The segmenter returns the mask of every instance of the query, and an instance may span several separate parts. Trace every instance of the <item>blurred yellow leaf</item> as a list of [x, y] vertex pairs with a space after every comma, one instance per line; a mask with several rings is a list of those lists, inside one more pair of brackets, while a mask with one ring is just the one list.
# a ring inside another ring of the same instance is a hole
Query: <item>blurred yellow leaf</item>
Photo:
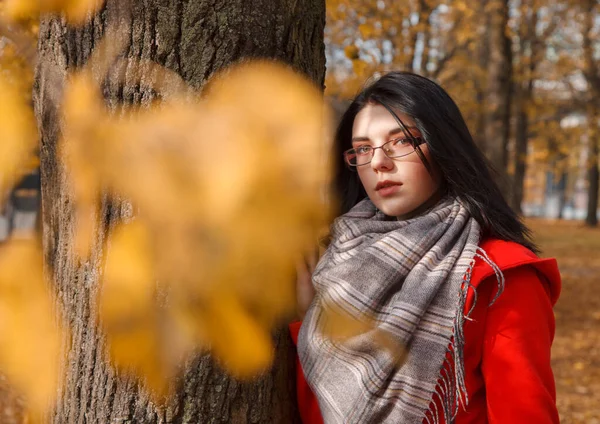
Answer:
[[0, 76], [0, 201], [2, 200], [5, 190], [13, 185], [19, 177], [22, 170], [32, 156], [37, 144], [37, 131], [33, 112], [22, 94], [12, 85]]
[[357, 46], [353, 44], [352, 44], [350, 45], [349, 45], [344, 48], [344, 52], [347, 58], [353, 60], [355, 60], [359, 58], [359, 50]]
[[69, 20], [72, 24], [82, 24], [86, 19], [88, 13], [93, 13], [103, 6], [105, 0], [5, 0], [6, 6], [6, 13], [14, 19], [24, 19], [44, 13], [64, 12]]
[[133, 371], [144, 378], [155, 394], [163, 395], [167, 387], [167, 370], [168, 366], [161, 356], [166, 346], [161, 345], [158, 309], [155, 301], [156, 287], [153, 270], [149, 236], [146, 227], [138, 221], [118, 227], [111, 239], [100, 298], [100, 321], [106, 333], [110, 354], [115, 364], [120, 368]]
[[453, 3], [453, 7], [457, 9], [456, 10], [461, 12], [463, 13], [469, 10], [470, 8], [465, 1], [458, 0]]
[[364, 77], [368, 68], [368, 64], [365, 61], [357, 59], [352, 62], [354, 73], [359, 76]]
[[86, 72], [72, 76], [67, 85], [65, 91], [62, 110], [65, 124], [63, 131], [63, 137], [59, 146], [59, 154], [70, 175], [72, 175], [70, 187], [76, 199], [76, 214], [77, 224], [74, 239], [75, 250], [80, 257], [87, 257], [90, 251], [98, 225], [97, 208], [103, 185], [102, 177], [93, 164], [99, 159], [109, 156], [111, 145], [103, 140], [110, 140], [113, 135], [113, 129], [114, 125], [110, 120], [104, 106], [99, 90], [93, 81], [91, 74]]
[[349, 343], [367, 336], [368, 340], [376, 344], [382, 351], [386, 351], [395, 360], [398, 365], [402, 364], [405, 360], [407, 351], [405, 347], [399, 342], [397, 337], [391, 333], [379, 327], [374, 319], [370, 317], [364, 316], [357, 317], [332, 302], [326, 302], [323, 309], [323, 313], [322, 326], [321, 330], [325, 336], [339, 343]]
[[373, 35], [374, 31], [374, 27], [368, 24], [360, 24], [358, 28], [362, 38], [364, 39], [368, 39], [369, 38]]
[[42, 256], [40, 250], [34, 241], [13, 239], [0, 248], [0, 369], [7, 375], [14, 386], [25, 395], [28, 404], [33, 411], [43, 413], [52, 401], [56, 393], [58, 384], [60, 344], [62, 335], [57, 324], [58, 318], [42, 274]]
[[274, 355], [274, 350], [268, 329], [260, 326], [244, 309], [238, 295], [223, 293], [219, 293], [207, 304], [205, 313], [208, 324], [209, 334], [212, 351], [228, 371], [233, 375], [240, 378], [248, 378], [255, 377], [258, 373], [266, 371], [272, 362]]
[[[247, 379], [267, 369], [274, 355], [269, 332], [295, 312], [294, 258], [309, 245], [313, 245], [330, 218], [330, 206], [326, 191], [331, 173], [327, 155], [330, 139], [329, 112], [317, 87], [286, 66], [265, 62], [256, 62], [237, 65], [214, 77], [205, 87], [201, 98], [176, 98], [142, 109], [125, 110], [118, 118], [105, 108], [94, 78], [87, 70], [70, 78], [66, 87], [63, 113], [65, 125], [61, 151], [76, 202], [80, 254], [88, 254], [95, 234], [97, 202], [105, 192], [130, 200], [136, 212], [133, 222], [119, 226], [109, 240], [100, 314], [114, 363], [146, 380], [154, 393], [165, 394], [168, 378], [191, 351], [209, 349], [230, 373]], [[158, 292], [166, 293], [162, 303]]]

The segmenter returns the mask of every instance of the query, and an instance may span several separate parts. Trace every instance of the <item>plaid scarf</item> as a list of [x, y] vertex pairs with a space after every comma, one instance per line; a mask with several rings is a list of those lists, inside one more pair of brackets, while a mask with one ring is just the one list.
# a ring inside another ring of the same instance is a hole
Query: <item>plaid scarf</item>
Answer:
[[[458, 199], [445, 198], [423, 215], [407, 220], [399, 221], [378, 211], [369, 199], [363, 200], [346, 214], [336, 219], [332, 227], [332, 241], [312, 275], [317, 294], [303, 321], [298, 340], [298, 352], [304, 373], [318, 400], [325, 423], [438, 423], [442, 415], [446, 423], [453, 423], [460, 402], [465, 407], [468, 401], [464, 380], [463, 347], [464, 308], [475, 257], [480, 257], [491, 265], [499, 276], [500, 292], [502, 288], [501, 273], [478, 246], [481, 234], [480, 226]], [[328, 305], [332, 305], [358, 320], [366, 320], [374, 324], [372, 328], [342, 341], [327, 336]], [[393, 352], [381, 346], [381, 332], [405, 347], [402, 361], [397, 361], [401, 351]], [[443, 410], [438, 411], [433, 396], [438, 396]]]

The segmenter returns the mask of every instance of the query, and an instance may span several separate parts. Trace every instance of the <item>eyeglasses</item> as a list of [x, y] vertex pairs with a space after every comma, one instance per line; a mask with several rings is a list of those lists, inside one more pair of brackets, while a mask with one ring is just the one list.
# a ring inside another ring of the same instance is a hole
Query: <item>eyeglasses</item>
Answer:
[[365, 145], [350, 149], [344, 152], [344, 158], [346, 163], [350, 166], [354, 167], [366, 165], [370, 163], [374, 156], [375, 150], [382, 149], [386, 156], [390, 158], [399, 158], [415, 152], [417, 146], [426, 143], [422, 137], [416, 137], [412, 136], [409, 138], [402, 137], [391, 140], [378, 147], [373, 147], [369, 145]]

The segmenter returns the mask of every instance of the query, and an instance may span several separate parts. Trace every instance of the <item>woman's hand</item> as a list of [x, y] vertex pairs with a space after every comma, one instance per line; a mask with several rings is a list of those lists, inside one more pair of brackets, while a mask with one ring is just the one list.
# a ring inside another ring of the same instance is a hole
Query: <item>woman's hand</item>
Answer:
[[297, 301], [297, 314], [300, 320], [303, 319], [315, 295], [315, 291], [312, 282], [312, 275], [318, 262], [319, 252], [316, 248], [311, 251], [306, 253], [302, 258], [298, 258], [296, 265], [297, 271], [296, 289]]

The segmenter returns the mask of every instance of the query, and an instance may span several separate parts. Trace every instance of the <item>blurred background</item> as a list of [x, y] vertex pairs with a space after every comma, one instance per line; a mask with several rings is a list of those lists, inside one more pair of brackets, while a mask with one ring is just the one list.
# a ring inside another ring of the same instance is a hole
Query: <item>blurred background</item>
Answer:
[[[600, 12], [597, 0], [327, 0], [327, 21], [325, 35], [327, 66], [325, 93], [338, 118], [363, 84], [390, 70], [409, 70], [434, 79], [449, 91], [463, 112], [474, 138], [494, 167], [504, 192], [514, 209], [523, 214], [545, 256], [557, 257], [564, 281], [563, 293], [556, 308], [557, 330], [553, 354], [559, 409], [563, 423], [600, 423], [600, 294], [596, 288], [600, 279], [600, 230], [598, 226], [600, 123]], [[39, 229], [40, 187], [39, 161], [35, 154], [22, 169], [18, 183], [2, 193], [6, 200], [0, 216], [0, 240], [36, 233]], [[8, 36], [0, 38], [0, 72], [22, 66], [20, 53], [15, 50]], [[4, 389], [0, 379], [0, 409], [11, 395]], [[35, 35], [36, 25], [32, 23], [30, 29]]]
[[505, 192], [514, 207], [526, 216], [586, 221], [591, 226], [597, 225], [598, 187], [598, 143], [595, 137], [597, 96], [594, 88], [598, 81], [598, 17], [595, 13], [597, 1], [516, 0], [512, 1], [439, 1], [425, 0], [394, 2], [365, 0], [361, 1], [329, 1], [326, 36], [327, 56], [327, 94], [338, 111], [343, 111], [347, 101], [368, 78], [392, 70], [409, 70], [434, 79], [447, 89], [459, 105], [477, 142], [505, 180]]

